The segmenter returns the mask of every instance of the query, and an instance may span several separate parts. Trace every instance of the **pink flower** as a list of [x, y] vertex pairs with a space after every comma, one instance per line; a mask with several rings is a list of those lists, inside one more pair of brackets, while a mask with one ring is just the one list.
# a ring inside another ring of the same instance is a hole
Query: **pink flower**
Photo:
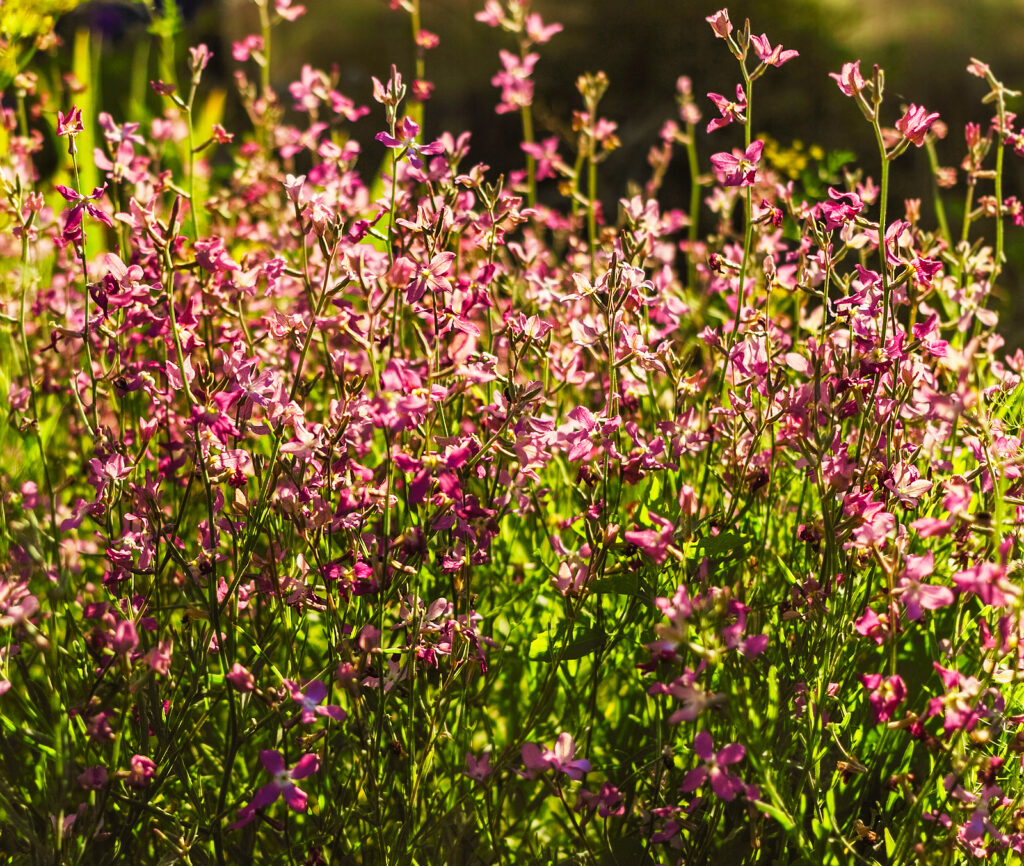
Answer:
[[485, 7], [482, 11], [476, 13], [474, 19], [493, 27], [500, 27], [504, 19], [504, 11], [499, 0], [486, 0]]
[[606, 781], [602, 785], [598, 793], [594, 793], [586, 789], [581, 789], [578, 794], [576, 811], [588, 811], [592, 813], [596, 809], [600, 817], [605, 818], [612, 816], [622, 816], [625, 812], [625, 807], [621, 793], [614, 785]]
[[1020, 594], [1020, 588], [1006, 579], [1005, 570], [1001, 565], [987, 561], [968, 569], [960, 571], [953, 575], [953, 580], [961, 592], [971, 592], [977, 595], [983, 604], [998, 607], [1008, 607]]
[[488, 754], [484, 754], [481, 758], [477, 759], [472, 753], [467, 752], [465, 757], [466, 765], [466, 775], [475, 780], [481, 782], [491, 775], [493, 771], [490, 765]]
[[199, 45], [189, 48], [190, 62], [190, 68], [194, 76], [202, 72], [207, 66], [213, 54], [205, 43], [200, 43]]
[[532, 779], [550, 769], [563, 773], [572, 779], [579, 780], [591, 769], [590, 762], [585, 759], [574, 760], [575, 744], [570, 734], [563, 732], [557, 738], [554, 749], [542, 749], [535, 743], [529, 742], [522, 745], [521, 754], [526, 771], [519, 774]]
[[339, 707], [335, 705], [318, 706], [327, 697], [327, 686], [321, 681], [315, 680], [307, 684], [304, 692], [293, 681], [286, 679], [282, 681], [289, 690], [293, 700], [302, 706], [300, 717], [303, 724], [310, 724], [314, 722], [317, 716], [323, 716], [342, 722], [348, 715]]
[[710, 24], [714, 33], [717, 38], [727, 38], [734, 28], [729, 19], [729, 14], [727, 8], [723, 8], [712, 15], [704, 19]]
[[764, 147], [764, 142], [760, 140], [754, 140], [742, 156], [723, 152], [712, 156], [711, 161], [716, 175], [720, 182], [727, 186], [750, 186], [754, 184], [759, 161]]
[[707, 95], [715, 104], [722, 117], [711, 120], [706, 128], [708, 133], [727, 126], [736, 121], [742, 123], [746, 121], [744, 113], [747, 107], [746, 95], [742, 85], [736, 84], [736, 101], [734, 102], [719, 94], [710, 91]]
[[452, 292], [452, 285], [447, 276], [451, 270], [455, 257], [454, 252], [442, 252], [435, 254], [428, 265], [418, 265], [415, 278], [411, 280], [408, 286], [406, 300], [410, 304], [419, 301], [427, 291], [434, 293]]
[[424, 163], [420, 156], [429, 155], [436, 155], [444, 152], [443, 142], [435, 141], [428, 145], [421, 145], [416, 142], [420, 131], [420, 126], [407, 115], [403, 119], [401, 125], [396, 128], [397, 138], [386, 132], [378, 133], [375, 138], [389, 148], [399, 150], [408, 157], [409, 162], [418, 168], [422, 168]]
[[723, 767], [742, 760], [745, 755], [745, 747], [737, 742], [726, 746], [716, 754], [713, 749], [713, 741], [710, 733], [704, 730], [697, 734], [694, 741], [694, 749], [699, 758], [703, 761], [703, 765], [688, 772], [684, 779], [680, 789], [684, 792], [692, 792], [709, 780], [716, 796], [725, 801], [732, 801], [736, 796], [746, 793], [749, 797], [754, 789], [749, 789], [739, 777], [731, 775]]
[[275, 11], [284, 19], [290, 22], [294, 22], [299, 17], [306, 13], [306, 7], [299, 5], [292, 6], [292, 0], [275, 0]]
[[783, 50], [782, 46], [778, 45], [772, 48], [766, 34], [750, 36], [750, 40], [761, 62], [767, 65], [778, 67], [800, 55], [796, 50]]
[[844, 64], [840, 73], [831, 73], [829, 74], [836, 82], [842, 92], [846, 95], [851, 97], [857, 94], [865, 87], [866, 83], [861, 74], [859, 66], [860, 60]]
[[934, 565], [934, 555], [930, 551], [922, 556], [907, 556], [906, 566], [894, 593], [899, 596], [905, 607], [908, 619], [914, 622], [923, 616], [923, 609], [933, 610], [953, 604], [955, 597], [953, 591], [947, 587], [920, 583], [921, 579], [927, 577], [932, 573]]
[[861, 675], [861, 681], [864, 687], [870, 690], [869, 699], [876, 723], [885, 722], [889, 720], [897, 706], [906, 698], [907, 692], [904, 682], [898, 675], [883, 678], [880, 673]]
[[304, 755], [291, 771], [287, 770], [284, 758], [278, 751], [260, 750], [260, 760], [265, 770], [273, 775], [272, 781], [258, 790], [252, 800], [245, 806], [238, 810], [239, 820], [228, 826], [228, 830], [237, 829], [246, 825], [254, 819], [256, 810], [264, 808], [275, 802], [279, 797], [283, 797], [288, 806], [296, 811], [305, 811], [307, 803], [307, 794], [295, 785], [294, 781], [303, 779], [318, 771], [319, 767], [318, 757], [311, 753]]
[[156, 772], [156, 765], [151, 759], [145, 756], [136, 754], [131, 757], [130, 764], [130, 770], [125, 779], [125, 783], [131, 787], [141, 788], [148, 787], [152, 779]]
[[526, 16], [525, 23], [525, 28], [527, 36], [536, 44], [543, 44], [548, 42], [555, 35], [563, 30], [563, 26], [557, 23], [553, 23], [549, 25], [544, 25], [540, 15], [536, 13], [532, 13]]
[[574, 760], [575, 746], [572, 736], [565, 731], [556, 738], [554, 749], [545, 751], [544, 756], [554, 770], [565, 774], [575, 780], [580, 780], [591, 768], [590, 762], [585, 759]]
[[884, 482], [884, 486], [905, 506], [911, 508], [916, 508], [919, 503], [921, 497], [932, 489], [932, 483], [926, 479], [921, 479], [917, 468], [913, 465], [900, 462], [890, 468], [890, 477]]
[[539, 58], [539, 54], [531, 53], [522, 58], [503, 49], [499, 53], [504, 69], [491, 78], [491, 84], [502, 89], [501, 101], [495, 111], [500, 114], [512, 112], [531, 105], [533, 96], [533, 83], [530, 77]]
[[261, 35], [248, 35], [244, 40], [232, 43], [232, 55], [235, 60], [239, 62], [243, 62], [249, 60], [254, 54], [258, 54], [262, 52], [264, 48], [264, 41]]
[[818, 206], [819, 212], [824, 220], [824, 230], [829, 231], [839, 228], [848, 223], [864, 209], [864, 203], [860, 196], [853, 192], [841, 192], [830, 186], [828, 191], [829, 201], [821, 202]]
[[939, 119], [939, 114], [934, 112], [929, 114], [924, 107], [911, 104], [903, 116], [896, 123], [896, 129], [900, 131], [906, 139], [919, 147], [924, 145], [924, 137], [934, 122]]
[[651, 519], [659, 528], [625, 532], [623, 537], [628, 542], [637, 546], [646, 554], [659, 564], [665, 561], [674, 533], [674, 526], [670, 521], [653, 513], [650, 514]]
[[253, 674], [246, 668], [239, 663], [235, 663], [232, 667], [231, 671], [225, 677], [236, 691], [244, 693], [253, 691], [255, 687], [255, 682]]
[[66, 115], [62, 112], [58, 110], [57, 134], [61, 137], [68, 136], [72, 137], [84, 131], [82, 115], [80, 108], [75, 104]]

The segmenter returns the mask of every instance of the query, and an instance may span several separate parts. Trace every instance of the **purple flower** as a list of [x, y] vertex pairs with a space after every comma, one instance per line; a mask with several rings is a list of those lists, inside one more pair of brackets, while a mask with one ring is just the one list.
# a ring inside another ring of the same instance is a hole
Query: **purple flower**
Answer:
[[254, 820], [256, 810], [264, 808], [275, 802], [279, 797], [283, 797], [288, 806], [296, 811], [305, 811], [307, 803], [307, 794], [295, 785], [293, 781], [303, 779], [318, 771], [319, 767], [318, 757], [311, 753], [304, 755], [290, 772], [286, 767], [285, 759], [278, 751], [260, 750], [260, 760], [265, 770], [273, 775], [273, 780], [258, 790], [252, 800], [245, 806], [238, 810], [239, 820], [228, 826], [228, 830], [239, 829]]
[[725, 801], [731, 801], [738, 795], [757, 796], [754, 788], [749, 788], [739, 777], [731, 775], [723, 767], [741, 761], [745, 755], [745, 747], [738, 743], [729, 744], [715, 754], [713, 748], [713, 741], [711, 736], [706, 730], [698, 733], [694, 741], [694, 749], [699, 758], [703, 761], [703, 765], [688, 772], [681, 786], [682, 792], [692, 792], [709, 780], [716, 796]]
[[146, 756], [137, 754], [132, 756], [130, 763], [130, 771], [126, 774], [125, 782], [128, 786], [138, 788], [144, 788], [150, 785], [156, 772], [156, 764]]
[[893, 713], [898, 705], [906, 698], [907, 692], [906, 687], [901, 677], [895, 675], [885, 678], [880, 673], [861, 675], [862, 686], [869, 690], [869, 699], [876, 722], [885, 722], [892, 718]]
[[312, 724], [318, 715], [327, 717], [339, 721], [343, 721], [347, 715], [339, 706], [334, 705], [318, 706], [327, 697], [327, 687], [322, 681], [316, 680], [309, 682], [303, 692], [292, 680], [284, 679], [283, 683], [289, 690], [293, 700], [301, 705], [301, 720], [303, 724]]
[[566, 775], [575, 780], [580, 780], [591, 768], [590, 762], [584, 759], [574, 760], [575, 744], [570, 734], [563, 732], [557, 738], [554, 749], [542, 749], [535, 743], [530, 742], [523, 745], [521, 752], [526, 771], [522, 775], [527, 778], [534, 778], [551, 768]]
[[418, 168], [422, 168], [423, 164], [422, 155], [435, 155], [443, 153], [444, 149], [442, 142], [436, 141], [428, 145], [419, 145], [416, 140], [420, 130], [419, 125], [408, 116], [404, 116], [400, 127], [396, 127], [397, 138], [385, 132], [378, 133], [375, 138], [389, 148], [399, 149], [408, 156], [409, 162]]
[[489, 760], [490, 756], [486, 753], [478, 759], [472, 753], [467, 752], [465, 757], [466, 765], [466, 775], [475, 780], [481, 782], [491, 775], [493, 771]]
[[742, 156], [723, 152], [712, 156], [711, 161], [719, 181], [726, 186], [751, 186], [755, 181], [758, 165], [764, 145], [763, 140], [754, 140]]

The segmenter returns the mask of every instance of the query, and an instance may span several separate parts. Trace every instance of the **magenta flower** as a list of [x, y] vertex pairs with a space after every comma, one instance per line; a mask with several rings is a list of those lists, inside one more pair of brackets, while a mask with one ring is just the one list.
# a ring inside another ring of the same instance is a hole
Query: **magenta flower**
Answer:
[[922, 479], [916, 467], [911, 464], [900, 462], [893, 465], [890, 469], [890, 477], [884, 481], [884, 486], [905, 506], [911, 508], [917, 507], [921, 497], [932, 489], [932, 483], [926, 479]]
[[718, 181], [726, 186], [750, 186], [754, 184], [759, 161], [764, 147], [764, 141], [756, 140], [750, 145], [742, 156], [723, 152], [715, 154], [710, 158]]
[[821, 202], [817, 207], [820, 214], [824, 221], [824, 230], [829, 231], [839, 228], [853, 220], [864, 208], [864, 203], [861, 197], [855, 192], [841, 192], [829, 186], [828, 195], [830, 200]]
[[443, 252], [435, 254], [428, 265], [417, 264], [417, 274], [408, 284], [406, 302], [411, 304], [418, 301], [429, 291], [435, 294], [446, 292], [451, 293], [453, 289], [452, 285], [447, 276], [452, 268], [455, 257], [453, 252]]
[[296, 811], [305, 811], [307, 803], [307, 794], [295, 785], [294, 781], [303, 779], [318, 771], [319, 767], [318, 757], [311, 753], [304, 755], [290, 772], [286, 767], [284, 758], [279, 752], [268, 750], [260, 750], [260, 760], [265, 770], [273, 775], [274, 779], [257, 791], [250, 803], [238, 810], [239, 820], [228, 826], [228, 830], [237, 829], [246, 825], [254, 819], [256, 810], [264, 808], [275, 802], [279, 797], [283, 797], [288, 806]]
[[125, 780], [125, 784], [131, 787], [140, 788], [148, 787], [156, 773], [156, 764], [147, 756], [137, 754], [132, 756], [130, 763], [130, 770], [126, 775]]
[[894, 591], [894, 595], [898, 595], [905, 606], [907, 617], [911, 622], [922, 618], [923, 609], [933, 610], [953, 604], [955, 597], [952, 589], [947, 587], [920, 583], [922, 579], [931, 575], [934, 565], [934, 555], [930, 551], [922, 556], [907, 556], [905, 569]]
[[924, 138], [934, 122], [939, 119], [939, 114], [934, 112], [928, 114], [924, 107], [911, 104], [902, 117], [896, 123], [896, 128], [909, 141], [919, 147], [924, 146]]
[[600, 817], [605, 818], [612, 816], [616, 817], [625, 814], [625, 807], [620, 790], [607, 780], [596, 794], [586, 789], [581, 789], [578, 794], [576, 810], [581, 812], [585, 811], [593, 813], [596, 809]]
[[58, 110], [57, 134], [61, 137], [68, 136], [72, 137], [84, 131], [84, 127], [81, 109], [75, 104], [67, 114]]
[[239, 663], [235, 663], [226, 678], [233, 688], [242, 693], [250, 692], [254, 690], [255, 686], [255, 680], [253, 674], [246, 668]]
[[961, 592], [971, 592], [977, 595], [983, 604], [995, 607], [1009, 607], [1021, 593], [1020, 589], [1006, 578], [1005, 567], [987, 561], [973, 567], [953, 574], [953, 581]]
[[694, 749], [699, 758], [703, 761], [703, 765], [688, 772], [683, 781], [680, 790], [684, 792], [692, 792], [702, 786], [706, 781], [710, 781], [712, 789], [716, 796], [725, 801], [731, 801], [738, 795], [748, 793], [748, 788], [739, 777], [731, 775], [723, 767], [741, 761], [745, 755], [745, 747], [738, 743], [729, 744], [715, 754], [713, 748], [713, 741], [710, 734], [705, 730], [698, 733], [694, 741]]
[[660, 564], [666, 559], [674, 534], [675, 528], [671, 521], [657, 515], [652, 512], [649, 517], [660, 528], [630, 531], [625, 532], [623, 536], [626, 541], [637, 546], [647, 555]]
[[301, 720], [303, 724], [310, 724], [314, 722], [317, 716], [323, 716], [339, 721], [343, 721], [347, 715], [339, 706], [334, 705], [318, 706], [327, 697], [327, 687], [322, 681], [316, 680], [312, 681], [306, 685], [305, 691], [301, 690], [295, 682], [286, 679], [282, 681], [289, 690], [293, 700], [301, 705]]
[[491, 83], [502, 90], [501, 101], [495, 110], [500, 114], [517, 111], [521, 108], [531, 106], [534, 86], [531, 77], [535, 65], [539, 59], [539, 55], [532, 52], [521, 58], [517, 55], [501, 49], [500, 58], [504, 69], [492, 77]]
[[717, 38], [727, 38], [734, 28], [729, 19], [729, 14], [727, 8], [723, 8], [712, 15], [705, 18], [710, 25], [714, 33]]
[[901, 677], [895, 675], [885, 678], [880, 673], [861, 675], [861, 681], [864, 687], [869, 690], [869, 699], [876, 723], [885, 722], [892, 718], [893, 713], [897, 706], [906, 698], [907, 692], [906, 687]]
[[563, 732], [557, 737], [554, 749], [542, 749], [536, 743], [528, 742], [522, 746], [521, 753], [526, 772], [519, 774], [532, 779], [550, 769], [563, 773], [572, 779], [579, 780], [591, 769], [590, 762], [585, 759], [574, 760], [575, 744], [570, 734]]
[[493, 770], [490, 764], [489, 754], [485, 754], [478, 759], [472, 753], [467, 752], [465, 757], [466, 765], [466, 775], [475, 780], [481, 782], [491, 775]]
[[859, 66], [860, 60], [844, 64], [840, 73], [828, 73], [836, 81], [839, 88], [845, 95], [852, 97], [859, 93], [867, 85], [861, 74]]
[[734, 102], [719, 94], [710, 91], [707, 95], [715, 104], [721, 116], [710, 121], [707, 127], [708, 133], [727, 126], [736, 121], [742, 123], [746, 121], [745, 112], [747, 105], [746, 95], [742, 85], [736, 84], [736, 101]]
[[439, 140], [427, 145], [421, 145], [417, 143], [417, 137], [420, 131], [419, 125], [408, 116], [404, 116], [400, 126], [396, 128], [397, 138], [386, 132], [378, 133], [375, 138], [389, 148], [400, 150], [402, 154], [407, 155], [410, 163], [418, 168], [422, 168], [423, 164], [422, 156], [435, 155], [443, 153], [443, 145]]
[[781, 45], [772, 47], [766, 35], [762, 34], [761, 36], [751, 35], [750, 40], [760, 61], [766, 65], [778, 67], [800, 55], [796, 50], [784, 50]]
[[553, 23], [549, 25], [545, 25], [542, 20], [540, 15], [536, 13], [532, 13], [526, 16], [525, 23], [525, 29], [527, 36], [535, 43], [540, 44], [547, 43], [555, 35], [563, 30], [563, 26], [557, 23]]

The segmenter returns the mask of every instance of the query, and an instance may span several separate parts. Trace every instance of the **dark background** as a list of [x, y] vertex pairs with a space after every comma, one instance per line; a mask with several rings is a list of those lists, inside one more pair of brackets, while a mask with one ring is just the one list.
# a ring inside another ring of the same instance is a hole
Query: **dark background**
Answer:
[[[885, 68], [887, 98], [883, 120], [891, 126], [906, 103], [915, 102], [940, 113], [950, 132], [938, 145], [940, 164], [958, 166], [964, 154], [963, 127], [968, 120], [987, 124], [993, 110], [980, 104], [987, 85], [964, 71], [972, 55], [986, 61], [1009, 87], [1024, 86], [1024, 3], [1008, 0], [750, 0], [728, 3], [735, 26], [750, 16], [753, 32], [801, 52], [799, 57], [755, 83], [754, 128], [787, 146], [794, 141], [853, 152], [866, 173], [878, 178], [877, 152], [871, 129], [827, 74], [858, 58], [866, 75], [875, 62]], [[601, 168], [601, 187], [609, 206], [624, 194], [628, 180], [642, 182], [648, 178], [647, 154], [665, 120], [677, 118], [675, 83], [680, 74], [691, 76], [705, 123], [717, 114], [705, 93], [732, 94], [740, 78], [737, 63], [703, 18], [720, 8], [719, 2], [687, 0], [534, 0], [532, 6], [546, 21], [563, 23], [565, 30], [539, 49], [534, 107], [537, 138], [567, 132], [572, 111], [582, 107], [574, 82], [581, 72], [604, 70], [612, 81], [599, 113], [618, 123], [622, 145]], [[306, 0], [307, 15], [275, 30], [272, 75], [275, 88], [288, 104], [287, 87], [306, 62], [327, 70], [337, 64], [341, 92], [372, 111], [353, 131], [366, 148], [364, 171], [373, 172], [379, 157], [373, 135], [383, 127], [382, 110], [372, 101], [370, 75], [384, 79], [392, 62], [411, 80], [414, 58], [408, 14], [390, 10], [386, 0]], [[440, 46], [427, 53], [427, 76], [437, 87], [426, 107], [426, 135], [473, 130], [471, 161], [486, 161], [496, 172], [521, 167], [519, 115], [496, 115], [499, 92], [489, 82], [500, 66], [498, 48], [514, 49], [514, 37], [473, 20], [484, 0], [421, 0], [422, 26], [440, 36]], [[250, 0], [189, 0], [182, 2], [188, 43], [207, 42], [216, 54], [206, 81], [233, 89], [231, 42], [259, 29]], [[66, 33], [87, 21], [105, 32], [104, 66], [115, 70], [127, 44], [145, 36], [145, 8], [137, 3], [88, 3], [60, 25]], [[1024, 304], [1013, 304], [1024, 279], [1024, 229], [1007, 231], [1008, 264], [995, 298], [1004, 316], [1003, 332], [1011, 345], [1024, 342]], [[903, 197], [921, 197], [925, 226], [932, 224], [927, 157], [913, 147], [894, 164], [891, 212], [899, 216]], [[680, 152], [663, 189], [662, 201], [675, 207], [687, 203], [689, 178]], [[738, 127], [699, 138], [703, 171], [711, 152], [732, 148], [743, 140]], [[1007, 152], [1005, 194], [1024, 197], [1022, 160]], [[944, 197], [954, 234], [959, 231], [964, 188], [962, 184]], [[121, 89], [106, 86], [103, 98], [117, 118]], [[236, 113], [227, 119], [237, 127], [245, 121]], [[1019, 98], [1009, 108], [1022, 110]]]

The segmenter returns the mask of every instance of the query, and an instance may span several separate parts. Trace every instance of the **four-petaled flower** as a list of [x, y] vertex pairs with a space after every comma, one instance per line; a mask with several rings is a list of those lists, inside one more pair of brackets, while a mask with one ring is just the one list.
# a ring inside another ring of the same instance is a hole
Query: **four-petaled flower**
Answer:
[[693, 748], [703, 764], [687, 773], [680, 788], [684, 793], [692, 792], [709, 780], [716, 796], [725, 801], [731, 801], [738, 795], [756, 796], [753, 788], [749, 788], [738, 776], [731, 775], [724, 767], [742, 760], [745, 755], [745, 747], [738, 743], [731, 743], [715, 754], [713, 747], [713, 741], [709, 732], [703, 730], [696, 735]]
[[420, 145], [416, 140], [420, 130], [419, 125], [408, 116], [405, 116], [400, 125], [396, 127], [396, 137], [382, 131], [375, 136], [376, 140], [381, 142], [388, 148], [397, 149], [407, 156], [410, 163], [418, 168], [423, 168], [422, 156], [438, 155], [444, 152], [443, 144], [439, 140], [427, 145]]
[[923, 609], [934, 610], [953, 604], [955, 597], [953, 590], [948, 587], [919, 582], [932, 574], [934, 567], [934, 554], [930, 551], [921, 556], [907, 555], [905, 568], [893, 593], [899, 596], [906, 610], [907, 618], [911, 621], [919, 620], [923, 615]]
[[707, 127], [707, 132], [709, 133], [729, 125], [734, 121], [745, 122], [746, 118], [744, 113], [747, 107], [746, 95], [742, 85], [736, 84], [736, 100], [732, 101], [721, 95], [713, 92], [706, 94], [714, 103], [722, 116], [710, 121]]
[[800, 55], [797, 50], [784, 50], [781, 44], [773, 48], [765, 33], [760, 36], [752, 35], [750, 40], [758, 57], [763, 64], [778, 67]]
[[550, 769], [563, 773], [573, 780], [580, 780], [592, 767], [587, 759], [574, 759], [575, 745], [572, 736], [565, 731], [557, 737], [554, 749], [542, 749], [535, 743], [529, 742], [524, 744], [521, 751], [523, 762], [526, 767], [526, 772], [521, 774], [528, 778], [533, 778]]
[[763, 140], [754, 140], [742, 156], [737, 156], [733, 153], [717, 153], [710, 158], [718, 180], [726, 186], [750, 186], [754, 184], [758, 165], [764, 145]]
[[315, 680], [307, 684], [304, 692], [294, 681], [286, 679], [282, 682], [289, 690], [293, 700], [301, 705], [301, 721], [305, 724], [312, 724], [318, 715], [327, 717], [339, 721], [343, 721], [347, 714], [338, 706], [334, 705], [318, 706], [327, 697], [327, 687], [321, 680]]
[[878, 673], [861, 675], [862, 686], [870, 691], [868, 698], [871, 705], [875, 721], [881, 723], [891, 719], [895, 708], [906, 698], [907, 692], [906, 687], [901, 677], [897, 675], [885, 677]]
[[319, 757], [311, 753], [304, 755], [291, 770], [287, 769], [284, 758], [278, 751], [260, 750], [260, 760], [265, 770], [273, 775], [272, 781], [260, 788], [248, 804], [236, 811], [240, 818], [226, 829], [232, 830], [245, 826], [254, 819], [256, 810], [271, 805], [281, 796], [294, 811], [305, 811], [307, 803], [307, 794], [297, 787], [293, 782], [306, 778], [319, 770]]

